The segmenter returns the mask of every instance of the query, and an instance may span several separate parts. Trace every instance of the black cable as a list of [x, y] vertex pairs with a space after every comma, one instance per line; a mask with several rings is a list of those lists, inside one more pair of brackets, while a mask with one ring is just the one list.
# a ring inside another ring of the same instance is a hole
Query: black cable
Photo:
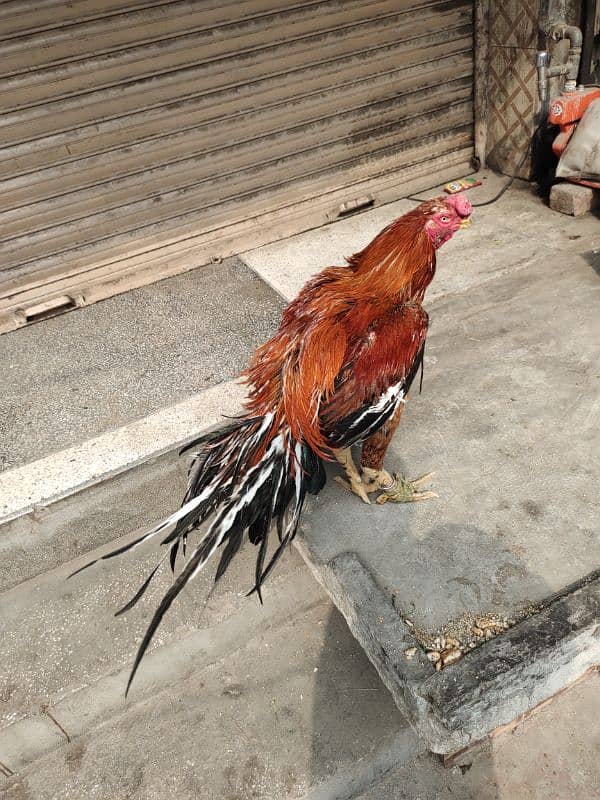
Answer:
[[[472, 203], [472, 207], [481, 207], [489, 205], [499, 200], [512, 185], [516, 177], [516, 174], [509, 177], [508, 181], [498, 192], [494, 197], [486, 201], [478, 203]], [[533, 133], [528, 145], [521, 159], [515, 169], [515, 174], [522, 167], [532, 148], [534, 140], [546, 122], [544, 119], [536, 128]], [[419, 202], [423, 202], [432, 198], [420, 198], [413, 196], [407, 196], [407, 199]], [[475, 171], [464, 177], [477, 174]]]
[[[514, 175], [509, 177], [509, 179], [503, 187], [499, 191], [494, 197], [489, 200], [483, 202], [470, 204], [474, 207], [479, 207], [486, 206], [492, 204], [501, 198], [504, 194], [512, 185], [514, 181], [516, 176]], [[516, 172], [521, 167], [524, 160], [516, 168]]]

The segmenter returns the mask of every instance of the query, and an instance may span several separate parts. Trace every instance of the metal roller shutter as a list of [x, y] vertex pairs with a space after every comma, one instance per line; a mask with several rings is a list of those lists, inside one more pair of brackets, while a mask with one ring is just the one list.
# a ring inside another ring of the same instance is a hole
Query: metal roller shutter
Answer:
[[116, 0], [16, 0], [0, 4], [2, 64], [0, 134], [0, 331], [9, 330], [59, 310], [84, 304], [321, 223], [358, 206], [391, 200], [462, 172], [473, 154], [473, 4], [464, 0], [312, 0], [266, 0], [151, 2]]

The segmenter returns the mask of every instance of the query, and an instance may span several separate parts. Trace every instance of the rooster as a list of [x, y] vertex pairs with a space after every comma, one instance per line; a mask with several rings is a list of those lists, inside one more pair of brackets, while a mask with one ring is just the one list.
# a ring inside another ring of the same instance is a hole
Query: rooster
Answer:
[[[261, 587], [290, 541], [294, 538], [306, 495], [319, 493], [326, 481], [324, 462], [338, 460], [348, 480], [340, 482], [368, 504], [370, 493], [379, 492], [378, 503], [425, 500], [437, 495], [420, 488], [430, 475], [410, 482], [398, 474], [391, 475], [383, 466], [385, 452], [398, 425], [407, 394], [422, 363], [429, 318], [421, 303], [435, 272], [436, 250], [470, 222], [471, 204], [461, 195], [428, 200], [387, 226], [367, 247], [347, 260], [347, 266], [327, 268], [310, 280], [283, 313], [281, 324], [274, 336], [257, 350], [244, 376], [250, 390], [244, 414], [216, 432], [200, 437], [183, 450], [195, 449], [182, 506], [154, 529], [103, 558], [116, 556], [163, 532], [166, 553], [131, 600], [117, 614], [127, 611], [140, 599], [167, 555], [174, 573], [179, 549], [185, 557], [188, 536], [206, 522], [205, 530], [156, 610], [139, 648], [127, 686], [128, 691], [141, 660], [164, 615], [178, 595], [220, 547], [222, 552], [214, 580], [218, 581], [242, 545], [245, 533], [258, 548], [253, 588], [262, 603]], [[362, 443], [360, 469], [354, 464], [351, 448]], [[277, 532], [277, 545], [267, 561], [271, 529]]]

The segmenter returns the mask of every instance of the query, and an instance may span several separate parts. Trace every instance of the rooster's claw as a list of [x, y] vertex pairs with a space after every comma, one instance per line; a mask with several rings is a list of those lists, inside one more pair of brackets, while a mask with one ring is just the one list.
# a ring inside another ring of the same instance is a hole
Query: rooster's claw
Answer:
[[436, 492], [430, 491], [417, 491], [417, 487], [431, 479], [434, 473], [428, 473], [418, 478], [412, 480], [408, 480], [398, 473], [393, 473], [394, 483], [383, 491], [376, 499], [376, 503], [381, 505], [389, 501], [395, 503], [410, 502], [438, 498], [439, 496]]

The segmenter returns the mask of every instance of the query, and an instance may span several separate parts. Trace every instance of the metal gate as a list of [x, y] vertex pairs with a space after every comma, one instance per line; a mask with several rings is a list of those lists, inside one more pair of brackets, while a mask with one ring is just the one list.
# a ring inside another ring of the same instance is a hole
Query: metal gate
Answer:
[[1, 51], [4, 77], [0, 81], [0, 249], [0, 331], [7, 331], [66, 308], [76, 307], [322, 223], [363, 205], [389, 201], [461, 173], [473, 154], [473, 2], [400, 0], [265, 0], [153, 2], [118, 0], [11, 0], [0, 5]]

